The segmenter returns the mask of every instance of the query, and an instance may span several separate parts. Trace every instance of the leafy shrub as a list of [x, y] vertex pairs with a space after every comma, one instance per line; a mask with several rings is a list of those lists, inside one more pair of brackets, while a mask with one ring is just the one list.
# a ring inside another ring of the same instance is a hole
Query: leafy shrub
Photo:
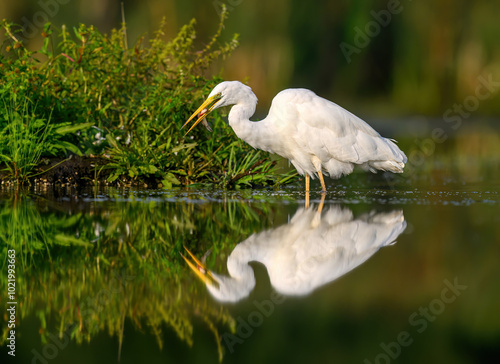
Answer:
[[[128, 47], [124, 28], [112, 31], [110, 35], [102, 34], [92, 26], [81, 25], [70, 33], [66, 27], [57, 30], [51, 23], [46, 24], [42, 33], [45, 45], [37, 52], [31, 52], [24, 47], [16, 35], [19, 29], [5, 21], [1, 24], [7, 39], [2, 46], [0, 56], [0, 94], [8, 94], [20, 100], [27, 99], [35, 106], [37, 120], [45, 122], [46, 132], [56, 132], [63, 125], [75, 128], [58, 141], [67, 145], [57, 150], [43, 148], [39, 155], [55, 155], [63, 158], [67, 153], [82, 153], [86, 156], [106, 156], [110, 161], [104, 168], [110, 169], [108, 181], [131, 181], [139, 179], [153, 179], [167, 186], [196, 183], [213, 184], [224, 187], [235, 185], [257, 183], [262, 184], [273, 183], [273, 177], [267, 177], [275, 163], [265, 162], [267, 154], [256, 151], [244, 143], [236, 142], [232, 132], [216, 113], [214, 117], [217, 132], [208, 137], [203, 129], [194, 130], [187, 140], [179, 129], [192, 111], [221, 79], [217, 77], [208, 78], [204, 75], [216, 59], [229, 55], [238, 44], [236, 34], [226, 43], [219, 42], [226, 16], [224, 12], [217, 32], [203, 49], [195, 49], [196, 30], [194, 20], [181, 28], [177, 36], [169, 41], [163, 41], [165, 22], [148, 42], [143, 36], [132, 47]], [[0, 106], [7, 114], [12, 107], [8, 102]]]

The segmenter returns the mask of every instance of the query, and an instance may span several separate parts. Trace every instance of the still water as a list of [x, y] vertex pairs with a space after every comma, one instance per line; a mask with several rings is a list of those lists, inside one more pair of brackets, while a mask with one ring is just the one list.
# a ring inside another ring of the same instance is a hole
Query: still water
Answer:
[[230, 191], [194, 190], [145, 191], [125, 189], [86, 190], [56, 189], [4, 193], [0, 207], [0, 226], [3, 256], [7, 257], [7, 249], [16, 249], [16, 297], [15, 358], [8, 355], [7, 260], [3, 258], [1, 292], [2, 363], [171, 363], [335, 362], [340, 363], [491, 363], [500, 361], [499, 267], [500, 245], [500, 197], [497, 184], [487, 181], [466, 182], [437, 176], [418, 185], [418, 177], [410, 183], [363, 175], [332, 184], [324, 202], [319, 193], [311, 193], [311, 205], [306, 209], [302, 184], [277, 190]]

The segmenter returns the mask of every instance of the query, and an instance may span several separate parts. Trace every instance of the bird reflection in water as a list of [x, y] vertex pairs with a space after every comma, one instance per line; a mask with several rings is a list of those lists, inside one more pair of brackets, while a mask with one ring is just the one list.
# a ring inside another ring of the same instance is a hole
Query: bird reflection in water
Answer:
[[299, 296], [306, 295], [349, 272], [367, 260], [382, 247], [393, 244], [407, 226], [402, 211], [378, 212], [373, 211], [355, 218], [349, 208], [333, 205], [323, 210], [324, 196], [318, 208], [299, 208], [289, 223], [279, 227], [254, 234], [236, 246], [229, 256], [227, 262], [229, 276], [220, 275], [211, 271], [186, 248], [189, 257], [183, 256], [190, 267], [206, 285], [208, 290], [215, 299], [222, 302], [236, 302], [248, 296], [255, 285], [255, 275], [249, 263], [256, 261], [262, 263], [267, 269], [271, 284], [277, 292], [284, 295]]

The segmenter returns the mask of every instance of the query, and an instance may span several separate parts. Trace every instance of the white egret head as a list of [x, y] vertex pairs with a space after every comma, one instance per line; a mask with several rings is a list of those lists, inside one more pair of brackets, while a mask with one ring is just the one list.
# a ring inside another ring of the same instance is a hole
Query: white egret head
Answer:
[[257, 100], [250, 87], [245, 85], [238, 81], [224, 81], [213, 88], [206, 100], [203, 103], [191, 116], [182, 127], [183, 128], [197, 116], [198, 118], [186, 133], [186, 134], [202, 121], [205, 127], [210, 130], [206, 118], [211, 112], [217, 108], [237, 104], [241, 102], [250, 101], [256, 103]]
[[255, 285], [255, 279], [252, 268], [247, 264], [241, 264], [237, 263], [232, 265], [228, 262], [228, 271], [232, 277], [227, 277], [213, 273], [185, 247], [184, 248], [190, 256], [188, 257], [181, 254], [188, 265], [195, 274], [206, 286], [208, 290], [215, 299], [221, 302], [236, 302], [248, 296]]

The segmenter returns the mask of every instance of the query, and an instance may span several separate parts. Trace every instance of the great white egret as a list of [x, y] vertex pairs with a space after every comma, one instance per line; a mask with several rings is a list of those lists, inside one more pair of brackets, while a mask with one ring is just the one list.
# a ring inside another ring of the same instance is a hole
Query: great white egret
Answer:
[[363, 120], [336, 104], [318, 96], [312, 91], [305, 89], [287, 89], [277, 94], [273, 100], [268, 116], [263, 120], [255, 122], [249, 120], [256, 110], [257, 98], [249, 87], [237, 81], [227, 81], [219, 84], [213, 89], [206, 100], [186, 122], [184, 127], [197, 116], [199, 116], [186, 134], [201, 122], [210, 130], [205, 119], [210, 112], [220, 107], [233, 105], [228, 116], [229, 124], [238, 137], [257, 149], [277, 154], [289, 160], [301, 175], [305, 175], [306, 191], [309, 191], [310, 178], [319, 177], [323, 192], [327, 192], [323, 177], [323, 172], [335, 179], [352, 172], [355, 165], [372, 172], [379, 170], [402, 173], [408, 157], [398, 148], [394, 140], [383, 137]]
[[183, 256], [190, 267], [204, 283], [213, 297], [222, 302], [236, 302], [248, 296], [256, 284], [254, 273], [248, 262], [260, 261], [267, 269], [271, 284], [276, 291], [282, 294], [299, 296], [308, 294], [320, 287], [340, 277], [366, 261], [382, 247], [393, 244], [399, 235], [404, 231], [406, 224], [402, 211], [398, 210], [390, 212], [372, 212], [355, 218], [350, 209], [332, 206], [321, 213], [321, 204], [319, 210], [299, 208], [288, 224], [269, 230], [254, 234], [236, 246], [227, 258], [227, 268], [229, 277], [212, 272], [186, 248], [191, 260]]

